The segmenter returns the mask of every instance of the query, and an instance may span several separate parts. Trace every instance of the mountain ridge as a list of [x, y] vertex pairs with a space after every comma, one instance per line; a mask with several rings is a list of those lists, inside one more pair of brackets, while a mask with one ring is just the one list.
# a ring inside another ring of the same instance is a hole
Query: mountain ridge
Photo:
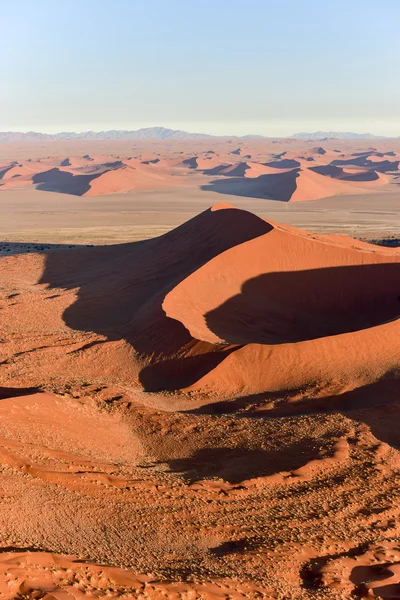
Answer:
[[289, 137], [296, 139], [328, 139], [326, 138], [335, 139], [384, 139], [388, 136], [378, 136], [373, 134], [367, 133], [344, 132], [320, 131], [315, 132], [302, 132], [294, 134]]
[[[48, 141], [69, 140], [153, 140], [172, 139], [179, 140], [202, 139], [238, 139], [245, 140], [272, 139], [272, 137], [254, 134], [250, 134], [242, 136], [227, 136], [190, 132], [157, 126], [153, 127], [142, 128], [135, 130], [114, 130], [75, 132], [60, 132], [52, 134], [32, 131], [24, 132], [9, 131], [7, 132], [0, 132], [0, 142]], [[274, 139], [296, 139], [303, 140], [340, 139], [387, 139], [387, 136], [378, 136], [368, 133], [340, 132], [333, 132], [320, 131], [311, 133], [302, 132], [287, 136], [277, 137]]]

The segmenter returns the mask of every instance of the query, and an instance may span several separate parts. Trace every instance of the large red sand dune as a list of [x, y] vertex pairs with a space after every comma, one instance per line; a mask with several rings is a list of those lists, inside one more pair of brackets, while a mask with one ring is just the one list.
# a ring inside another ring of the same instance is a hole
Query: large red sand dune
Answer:
[[[133, 243], [0, 257], [0, 596], [6, 600], [89, 600], [93, 598], [242, 600], [396, 599], [399, 584], [399, 508], [400, 250], [378, 247], [340, 236], [317, 235], [265, 220], [221, 203], [159, 238]], [[49, 170], [55, 178], [74, 176], [59, 165]], [[120, 167], [103, 172], [114, 175], [124, 171]]]
[[[35, 295], [36, 322], [44, 332], [30, 341], [37, 348], [57, 323], [65, 322], [68, 331], [86, 331], [85, 351], [66, 355], [55, 346], [50, 353], [51, 359], [37, 364], [35, 371], [26, 370], [23, 386], [32, 386], [51, 373], [58, 378], [66, 370], [99, 377], [104, 368], [110, 382], [125, 381], [127, 385], [140, 384], [145, 390], [190, 389], [213, 394], [213, 398], [178, 396], [171, 400], [173, 406], [188, 406], [228, 398], [273, 392], [296, 394], [303, 390], [321, 397], [327, 397], [373, 383], [397, 372], [399, 365], [399, 250], [380, 248], [338, 236], [318, 236], [265, 221], [251, 214], [226, 205], [220, 205], [159, 238], [141, 243], [49, 254], [49, 256], [16, 257], [10, 260], [9, 278], [18, 281], [20, 271], [31, 274], [27, 290], [39, 280], [43, 294], [55, 299], [47, 303]], [[26, 327], [31, 316], [20, 302], [7, 308], [13, 327]], [[8, 377], [15, 371], [14, 362], [7, 365]]]

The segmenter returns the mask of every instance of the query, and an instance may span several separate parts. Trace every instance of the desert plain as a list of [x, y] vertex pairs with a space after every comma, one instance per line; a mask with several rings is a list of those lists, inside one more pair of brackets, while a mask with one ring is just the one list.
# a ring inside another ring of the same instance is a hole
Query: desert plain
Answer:
[[91, 598], [316, 600], [400, 598], [399, 422], [400, 418], [400, 140], [211, 139], [193, 140], [0, 143], [0, 598], [11, 599], [84, 600]]

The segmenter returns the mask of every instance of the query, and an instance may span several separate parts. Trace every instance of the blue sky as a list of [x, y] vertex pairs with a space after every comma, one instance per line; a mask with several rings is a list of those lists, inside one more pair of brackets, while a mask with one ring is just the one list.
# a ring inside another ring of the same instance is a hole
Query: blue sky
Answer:
[[137, 128], [156, 125], [217, 134], [241, 134], [285, 135], [300, 131], [321, 130], [348, 130], [400, 136], [400, 2], [393, 0], [334, 1], [318, 0], [168, 0], [20, 0], [16, 3], [0, 0], [1, 16], [0, 56], [2, 66], [0, 78], [0, 130], [73, 131]]

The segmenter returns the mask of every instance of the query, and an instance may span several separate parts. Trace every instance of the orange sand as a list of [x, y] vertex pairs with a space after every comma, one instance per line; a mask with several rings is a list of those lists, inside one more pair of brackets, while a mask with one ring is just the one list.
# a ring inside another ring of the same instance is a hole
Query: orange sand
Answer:
[[175, 149], [173, 142], [166, 142], [158, 147], [153, 141], [152, 151], [137, 151], [134, 147], [131, 154], [94, 153], [78, 155], [50, 156], [40, 158], [3, 161], [0, 171], [0, 190], [33, 185], [40, 190], [58, 192], [80, 196], [98, 196], [138, 190], [169, 189], [177, 185], [195, 183], [205, 189], [233, 195], [274, 199], [280, 201], [305, 201], [340, 195], [376, 192], [377, 186], [389, 186], [395, 182], [400, 165], [395, 152], [387, 154], [371, 149], [361, 152], [354, 152], [355, 143], [340, 141], [340, 145], [348, 145], [343, 151], [336, 151], [333, 146], [340, 140], [332, 140], [323, 147], [310, 147], [310, 143], [293, 140], [282, 141], [281, 145], [289, 149], [279, 153], [270, 140], [242, 142], [242, 147], [233, 150], [229, 140], [221, 140], [212, 151], [208, 149], [205, 140], [182, 143]]
[[[222, 202], [161, 237], [134, 243], [0, 257], [0, 595], [6, 599], [87, 600], [94, 597], [126, 598], [320, 600], [397, 598], [400, 581], [398, 540], [400, 512], [398, 497], [400, 462], [398, 431], [400, 412], [400, 250], [375, 246], [340, 236], [313, 234], [263, 219]], [[128, 165], [113, 164], [76, 176], [82, 166], [49, 165], [35, 185], [74, 185], [74, 191], [108, 190], [150, 179], [150, 173], [167, 174], [169, 167], [132, 161]], [[279, 178], [295, 172], [298, 192], [318, 194], [321, 180], [329, 186], [353, 185], [309, 170], [280, 170]], [[227, 179], [253, 180], [245, 174]]]

